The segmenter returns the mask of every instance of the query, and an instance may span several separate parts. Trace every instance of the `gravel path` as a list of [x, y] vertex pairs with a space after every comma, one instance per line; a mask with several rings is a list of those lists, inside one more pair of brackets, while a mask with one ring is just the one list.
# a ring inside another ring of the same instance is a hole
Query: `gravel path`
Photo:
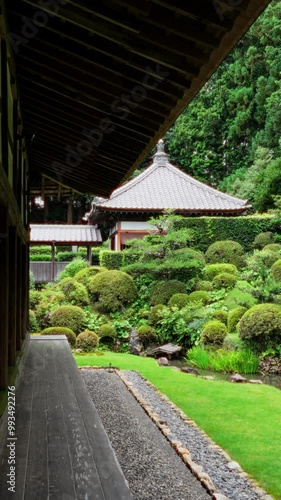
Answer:
[[[210, 498], [199, 482], [191, 473], [159, 430], [115, 373], [110, 373], [105, 370], [83, 370], [81, 372], [86, 383], [90, 394], [99, 413], [135, 499], [140, 500], [148, 499], [159, 500], [198, 500]], [[136, 371], [121, 371], [122, 375], [130, 384], [134, 392], [148, 403], [152, 409], [167, 425], [171, 431], [169, 439], [179, 441], [191, 452], [192, 460], [202, 467], [204, 472], [208, 474], [214, 484], [221, 493], [231, 500], [253, 500], [272, 498], [252, 486], [249, 480], [236, 470], [236, 462], [230, 462], [213, 447], [205, 436], [195, 427], [184, 422], [168, 402], [163, 400], [160, 396]]]
[[124, 384], [115, 373], [109, 373], [104, 370], [80, 370], [85, 381], [92, 399], [96, 407], [104, 425], [135, 500], [207, 500], [211, 498], [199, 482], [190, 472], [162, 434], [127, 389]]

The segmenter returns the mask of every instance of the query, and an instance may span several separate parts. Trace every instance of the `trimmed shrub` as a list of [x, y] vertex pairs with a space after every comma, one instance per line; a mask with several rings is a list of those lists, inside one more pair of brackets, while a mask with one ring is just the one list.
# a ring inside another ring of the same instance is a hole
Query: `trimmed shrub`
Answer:
[[72, 347], [74, 347], [76, 343], [76, 336], [74, 332], [69, 328], [65, 327], [50, 327], [43, 330], [40, 335], [64, 335], [66, 336], [69, 343]]
[[39, 303], [42, 298], [42, 294], [40, 291], [36, 290], [30, 290], [29, 295], [29, 305], [30, 309], [34, 309]]
[[218, 274], [214, 277], [212, 282], [215, 289], [220, 289], [224, 288], [227, 289], [234, 288], [235, 285], [237, 281], [237, 277], [232, 274], [226, 272]]
[[111, 323], [105, 323], [99, 327], [98, 332], [97, 332], [100, 339], [108, 337], [115, 339], [117, 334], [116, 330], [113, 324]]
[[62, 306], [54, 310], [51, 314], [50, 320], [51, 326], [59, 326], [69, 328], [76, 333], [80, 331], [85, 320], [85, 316], [84, 312], [81, 308], [77, 306], [73, 306], [69, 305], [70, 306]]
[[115, 270], [107, 270], [99, 273], [90, 280], [89, 289], [92, 298], [99, 308], [108, 312], [112, 312], [117, 311], [135, 301], [137, 297], [137, 289], [132, 278], [127, 274], [123, 272]]
[[51, 254], [51, 246], [49, 245], [38, 245], [40, 246], [34, 245], [30, 245], [30, 250], [29, 248], [30, 254], [30, 255], [39, 254]]
[[265, 250], [278, 253], [281, 251], [281, 244], [279, 243], [272, 243], [267, 245], [263, 248], [264, 252]]
[[231, 310], [239, 306], [242, 306], [247, 308], [248, 309], [253, 306], [257, 303], [257, 299], [255, 298], [249, 293], [235, 287], [228, 293], [225, 300], [225, 304], [228, 309]]
[[165, 305], [161, 304], [158, 304], [151, 308], [149, 316], [149, 321], [152, 325], [156, 325], [160, 323], [163, 318], [163, 311], [167, 310], [167, 308]]
[[271, 270], [273, 277], [276, 282], [281, 282], [281, 259], [279, 259], [272, 265]]
[[222, 310], [218, 310], [214, 312], [212, 316], [212, 319], [218, 320], [226, 325], [227, 325], [228, 319], [228, 313], [226, 311]]
[[254, 248], [256, 248], [260, 249], [272, 243], [274, 243], [274, 235], [272, 232], [268, 231], [266, 232], [262, 232], [257, 235], [256, 236], [253, 243]]
[[247, 260], [247, 265], [249, 270], [253, 272], [257, 271], [262, 267], [268, 269], [279, 259], [280, 259], [280, 255], [278, 252], [274, 252], [269, 250], [262, 249], [264, 250], [255, 250], [253, 254]]
[[85, 268], [89, 266], [89, 263], [85, 260], [80, 257], [76, 257], [72, 262], [70, 262], [60, 274], [58, 278], [60, 282], [64, 278], [74, 277], [80, 270]]
[[46, 262], [50, 262], [52, 259], [51, 254], [31, 254], [29, 258], [30, 261], [33, 262], [39, 261]]
[[89, 301], [88, 293], [84, 285], [83, 285], [72, 278], [65, 278], [61, 280], [57, 286], [61, 289], [65, 296], [67, 301], [70, 302], [74, 305], [80, 306], [87, 305]]
[[180, 309], [181, 309], [187, 305], [189, 301], [188, 298], [187, 294], [181, 293], [175, 293], [170, 299], [168, 303], [168, 306], [171, 307], [177, 307]]
[[220, 346], [222, 345], [227, 334], [227, 329], [225, 324], [218, 320], [209, 320], [203, 327], [202, 333], [200, 339], [203, 344], [207, 345]]
[[81, 270], [76, 273], [74, 277], [75, 280], [83, 285], [88, 289], [88, 286], [91, 279], [94, 276], [98, 273], [107, 270], [103, 267], [93, 266], [88, 266]]
[[203, 305], [210, 303], [211, 299], [210, 294], [206, 291], [195, 291], [188, 295], [188, 302], [197, 302], [202, 304]]
[[228, 331], [230, 333], [235, 333], [237, 329], [237, 326], [240, 320], [244, 314], [247, 310], [247, 308], [242, 306], [239, 306], [229, 312], [227, 321]]
[[203, 253], [199, 251], [195, 250], [191, 248], [181, 248], [174, 251], [174, 255], [182, 258], [187, 260], [194, 259], [195, 259], [203, 265], [201, 266], [205, 266], [206, 265], [206, 261]]
[[101, 250], [99, 256], [100, 254], [100, 265], [110, 270], [119, 270], [122, 265], [123, 256], [121, 251], [120, 251]]
[[147, 325], [142, 325], [137, 328], [137, 333], [139, 337], [145, 348], [150, 344], [153, 343], [157, 342], [158, 338], [156, 330], [151, 326]]
[[63, 252], [61, 251], [56, 254], [56, 261], [63, 262], [69, 262], [73, 260], [73, 259], [77, 257], [77, 253], [75, 252], [69, 251], [65, 251]]
[[162, 281], [156, 282], [152, 289], [152, 294], [150, 302], [152, 304], [150, 305], [167, 304], [170, 299], [174, 294], [179, 293], [185, 293], [185, 284], [177, 280], [171, 280], [169, 281]]
[[211, 281], [204, 280], [200, 280], [196, 283], [195, 288], [195, 290], [198, 291], [211, 291], [213, 290], [213, 286]]
[[80, 349], [84, 352], [92, 352], [95, 350], [99, 343], [99, 339], [97, 334], [96, 333], [89, 330], [87, 330], [82, 332], [77, 336], [76, 341], [76, 348]]
[[204, 267], [203, 271], [203, 275], [206, 280], [213, 280], [215, 276], [222, 273], [226, 273], [234, 275], [238, 275], [238, 270], [236, 266], [232, 264], [224, 263], [220, 263], [216, 264], [209, 264]]
[[250, 347], [254, 349], [258, 352], [262, 352], [267, 349], [275, 346], [281, 343], [281, 306], [276, 304], [266, 303], [256, 305], [247, 311], [240, 320], [239, 329], [239, 335], [241, 339], [250, 345]]
[[228, 263], [233, 264], [239, 269], [245, 266], [245, 259], [244, 250], [242, 246], [238, 242], [230, 240], [226, 240], [224, 241], [217, 241], [211, 245], [210, 245], [205, 254], [207, 262], [214, 263]]
[[37, 332], [38, 330], [38, 324], [36, 316], [34, 311], [30, 310], [29, 311], [29, 332], [32, 333]]

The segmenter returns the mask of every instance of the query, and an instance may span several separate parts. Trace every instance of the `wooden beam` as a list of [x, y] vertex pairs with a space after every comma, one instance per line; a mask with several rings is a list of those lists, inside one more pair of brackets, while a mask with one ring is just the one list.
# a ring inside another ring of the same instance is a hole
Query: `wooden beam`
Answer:
[[23, 285], [22, 280], [22, 244], [21, 239], [17, 236], [17, 257], [16, 280], [17, 282], [16, 287], [16, 311], [17, 317], [16, 322], [17, 326], [16, 335], [16, 350], [19, 351], [21, 350], [22, 340], [22, 324], [23, 326], [22, 317], [22, 289]]
[[17, 319], [17, 309], [16, 307], [17, 303], [15, 299], [17, 292], [16, 293], [17, 287], [17, 239], [16, 228], [13, 226], [9, 226], [9, 267], [8, 271], [9, 275], [9, 292], [8, 299], [9, 311], [8, 316], [9, 338], [8, 361], [11, 366], [15, 365], [16, 357], [16, 341]]
[[9, 278], [8, 274], [9, 264], [9, 244], [8, 221], [8, 210], [6, 206], [0, 205], [0, 274], [1, 278], [0, 283], [0, 319], [1, 317], [0, 326], [0, 391], [7, 389], [8, 383], [8, 342], [9, 336], [8, 331], [9, 323], [8, 319], [9, 309], [9, 304], [8, 300], [9, 294]]

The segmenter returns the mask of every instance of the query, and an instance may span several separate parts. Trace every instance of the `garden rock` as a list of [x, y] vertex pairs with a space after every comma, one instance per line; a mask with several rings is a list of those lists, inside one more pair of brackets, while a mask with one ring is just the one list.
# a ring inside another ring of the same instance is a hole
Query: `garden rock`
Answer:
[[260, 380], [256, 379], [252, 379], [248, 380], [249, 383], [254, 384], [262, 384], [264, 383]]
[[132, 328], [131, 333], [130, 331], [129, 348], [129, 352], [132, 354], [139, 355], [142, 353], [143, 349], [143, 345], [139, 338], [136, 328]]
[[192, 374], [196, 375], [197, 376], [201, 375], [200, 374], [196, 369], [188, 367], [181, 367], [180, 370], [181, 371], [185, 373]]
[[243, 377], [239, 374], [234, 374], [230, 376], [229, 381], [231, 382], [242, 383], [246, 383], [247, 381], [247, 379]]
[[165, 357], [160, 357], [158, 360], [158, 365], [161, 366], [169, 366], [169, 363], [167, 358]]

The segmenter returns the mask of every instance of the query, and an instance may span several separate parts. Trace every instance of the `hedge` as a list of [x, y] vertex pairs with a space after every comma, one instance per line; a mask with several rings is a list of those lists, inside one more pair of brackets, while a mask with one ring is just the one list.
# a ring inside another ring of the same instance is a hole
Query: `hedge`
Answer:
[[106, 250], [101, 250], [99, 255], [100, 257], [100, 265], [110, 270], [118, 270], [121, 268], [122, 264], [123, 257], [122, 252]]
[[234, 240], [241, 244], [246, 251], [252, 250], [255, 237], [262, 232], [271, 232], [281, 234], [281, 219], [273, 216], [248, 216], [226, 217], [209, 217], [204, 216], [200, 217], [185, 217], [182, 221], [175, 223], [175, 227], [181, 228], [183, 227], [193, 229], [195, 233], [196, 248], [205, 252], [212, 243], [218, 240]]

